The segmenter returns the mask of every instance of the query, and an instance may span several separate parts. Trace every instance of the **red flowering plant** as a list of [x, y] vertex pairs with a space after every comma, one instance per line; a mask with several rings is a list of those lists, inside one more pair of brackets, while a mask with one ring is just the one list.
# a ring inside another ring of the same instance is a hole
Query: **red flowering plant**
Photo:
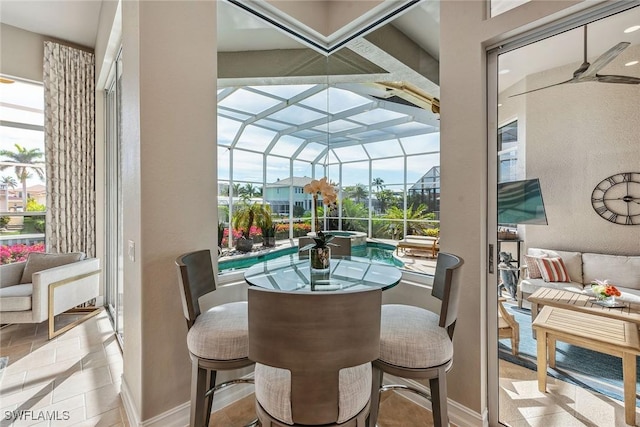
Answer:
[[32, 245], [21, 244], [7, 245], [0, 245], [0, 265], [12, 263], [17, 262], [26, 261], [27, 257], [30, 252], [45, 252], [45, 247], [44, 243], [39, 243]]
[[621, 296], [621, 292], [612, 284], [609, 283], [608, 280], [595, 280], [591, 282], [591, 289], [595, 296], [599, 299], [604, 299], [612, 297], [617, 297]]

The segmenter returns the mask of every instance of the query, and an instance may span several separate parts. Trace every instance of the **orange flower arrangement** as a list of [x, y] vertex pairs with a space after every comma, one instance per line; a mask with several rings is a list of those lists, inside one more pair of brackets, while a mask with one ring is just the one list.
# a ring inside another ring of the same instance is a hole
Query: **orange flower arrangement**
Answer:
[[327, 177], [324, 177], [319, 180], [313, 180], [304, 186], [303, 191], [306, 193], [312, 194], [312, 206], [313, 222], [316, 228], [311, 231], [319, 232], [319, 221], [317, 209], [318, 195], [322, 197], [323, 204], [328, 205], [336, 203], [337, 197], [337, 192], [335, 186], [336, 185], [329, 181]]
[[603, 299], [611, 297], [617, 297], [621, 296], [621, 292], [612, 284], [609, 283], [608, 280], [600, 281], [602, 280], [596, 280], [591, 283], [591, 288], [593, 292], [598, 299]]

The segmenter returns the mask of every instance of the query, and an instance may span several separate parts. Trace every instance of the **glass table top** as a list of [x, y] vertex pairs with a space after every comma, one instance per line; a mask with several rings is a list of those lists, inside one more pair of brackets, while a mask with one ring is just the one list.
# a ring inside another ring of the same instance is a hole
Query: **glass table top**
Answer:
[[256, 264], [246, 270], [244, 274], [245, 280], [251, 285], [269, 289], [289, 291], [333, 291], [367, 289], [372, 287], [384, 290], [393, 287], [400, 281], [402, 273], [397, 267], [363, 258], [357, 257], [350, 257], [332, 258], [328, 271], [320, 272], [316, 270], [312, 273], [308, 259], [300, 259], [296, 253]]

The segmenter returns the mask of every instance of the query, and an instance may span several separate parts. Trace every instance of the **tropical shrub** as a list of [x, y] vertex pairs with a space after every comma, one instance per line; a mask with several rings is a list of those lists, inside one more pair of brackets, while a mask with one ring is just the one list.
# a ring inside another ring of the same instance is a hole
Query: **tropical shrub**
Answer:
[[45, 247], [44, 243], [39, 243], [32, 245], [21, 244], [7, 245], [0, 245], [0, 264], [7, 264], [17, 262], [25, 261], [27, 257], [30, 252], [45, 252]]

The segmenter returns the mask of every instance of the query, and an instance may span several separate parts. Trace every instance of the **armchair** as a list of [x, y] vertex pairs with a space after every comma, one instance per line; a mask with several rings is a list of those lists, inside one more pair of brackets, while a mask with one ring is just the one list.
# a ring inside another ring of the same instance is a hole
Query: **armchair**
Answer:
[[31, 253], [27, 261], [0, 265], [0, 324], [19, 323], [40, 323], [49, 319], [49, 340], [63, 333], [99, 312], [93, 308], [88, 314], [56, 331], [54, 323], [55, 316], [99, 296], [99, 282], [100, 264], [98, 258], [83, 259], [84, 253], [55, 254]]

